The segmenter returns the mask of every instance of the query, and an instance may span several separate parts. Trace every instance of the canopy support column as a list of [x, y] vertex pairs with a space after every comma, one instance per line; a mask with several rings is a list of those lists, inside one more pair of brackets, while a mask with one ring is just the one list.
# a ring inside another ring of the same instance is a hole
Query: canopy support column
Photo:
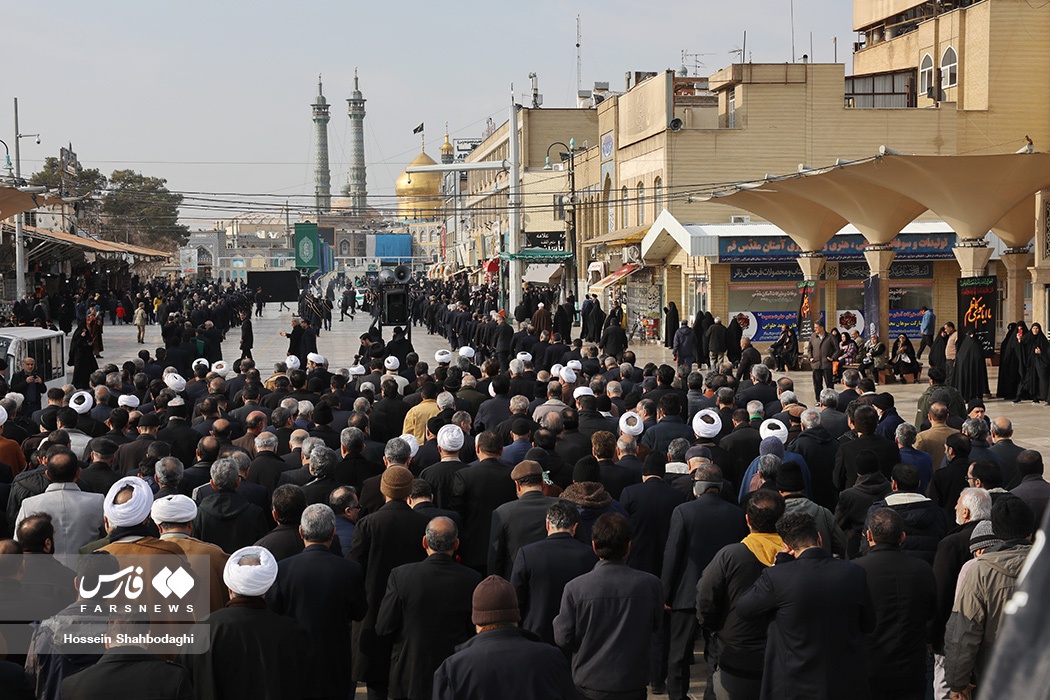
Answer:
[[1000, 259], [1007, 271], [1006, 290], [1006, 299], [1003, 307], [1004, 319], [1007, 323], [1024, 319], [1024, 291], [1030, 254], [1028, 247], [1023, 248], [1009, 248], [1005, 250]]
[[983, 276], [988, 263], [994, 250], [987, 246], [987, 241], [983, 238], [977, 239], [960, 239], [953, 251], [960, 266], [960, 277], [965, 278]]
[[[820, 321], [821, 304], [817, 291], [822, 271], [827, 259], [818, 251], [807, 251], [798, 256], [797, 261], [802, 271], [804, 282], [813, 284], [813, 292], [810, 296], [810, 318], [814, 324]], [[800, 333], [799, 341], [808, 340], [808, 338], [802, 338]]]

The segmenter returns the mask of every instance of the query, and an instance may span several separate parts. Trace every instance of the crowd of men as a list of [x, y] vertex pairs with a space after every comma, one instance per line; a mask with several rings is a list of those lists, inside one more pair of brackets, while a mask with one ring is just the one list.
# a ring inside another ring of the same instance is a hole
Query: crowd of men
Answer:
[[[86, 385], [48, 389], [37, 402], [16, 390], [0, 399], [0, 504], [5, 505], [0, 555], [0, 612], [25, 639], [8, 639], [0, 685], [26, 697], [77, 699], [119, 693], [138, 698], [348, 698], [361, 686], [368, 698], [645, 698], [649, 692], [686, 699], [698, 647], [703, 649], [708, 697], [729, 698], [964, 698], [993, 695], [984, 676], [1005, 610], [1050, 497], [1040, 453], [1015, 445], [1010, 420], [989, 417], [981, 400], [966, 402], [934, 366], [912, 422], [899, 414], [894, 397], [852, 368], [807, 407], [788, 376], [774, 378], [769, 357], [746, 369], [715, 357], [709, 370], [638, 363], [626, 342], [590, 344], [561, 333], [541, 294], [515, 331], [483, 292], [465, 301], [420, 296], [422, 323], [434, 304], [449, 314], [435, 326], [455, 348], [421, 358], [402, 334], [385, 343], [366, 333], [357, 365], [334, 369], [317, 349], [318, 320], [304, 313], [290, 332], [288, 358], [263, 372], [249, 355], [223, 361], [219, 319], [172, 319], [165, 348], [89, 372]], [[164, 659], [119, 643], [66, 654], [56, 638], [72, 622], [111, 633], [129, 622], [83, 605], [83, 584], [121, 571], [122, 558], [140, 554], [206, 557], [209, 565], [208, 651]], [[220, 295], [191, 302], [189, 313], [233, 303]], [[493, 342], [476, 347], [477, 328], [492, 325]]]

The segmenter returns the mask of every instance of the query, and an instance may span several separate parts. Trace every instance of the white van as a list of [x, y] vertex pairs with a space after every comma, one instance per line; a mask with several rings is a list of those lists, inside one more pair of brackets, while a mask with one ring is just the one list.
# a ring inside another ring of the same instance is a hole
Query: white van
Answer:
[[36, 327], [0, 327], [0, 357], [5, 358], [8, 365], [8, 379], [21, 369], [23, 360], [27, 357], [32, 357], [36, 362], [36, 372], [45, 379], [47, 388], [60, 388], [68, 383], [66, 367], [67, 353], [67, 339], [64, 333]]

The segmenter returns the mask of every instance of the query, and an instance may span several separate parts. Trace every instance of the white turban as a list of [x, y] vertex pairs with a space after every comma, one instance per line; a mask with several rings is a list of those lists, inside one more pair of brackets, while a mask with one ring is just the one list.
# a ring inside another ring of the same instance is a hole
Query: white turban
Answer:
[[582, 370], [582, 365], [581, 361], [577, 360], [570, 360], [566, 366], [571, 369], [578, 372]]
[[404, 434], [397, 438], [405, 442], [409, 447], [411, 457], [415, 457], [420, 447], [418, 440], [413, 434]]
[[355, 364], [350, 367], [348, 371], [351, 376], [362, 376], [367, 373], [365, 367], [359, 364]]
[[442, 364], [449, 364], [451, 361], [452, 353], [448, 350], [443, 349], [436, 352], [434, 356], [437, 363]]
[[588, 387], [577, 387], [573, 393], [573, 399], [578, 398], [581, 396], [595, 396], [594, 392]]
[[212, 371], [218, 374], [224, 378], [228, 377], [231, 371], [231, 369], [228, 364], [224, 361], [219, 360], [215, 362], [211, 367]]
[[475, 350], [468, 346], [463, 346], [458, 350], [460, 357], [465, 357], [469, 359], [473, 359], [475, 355]]
[[439, 448], [447, 452], [457, 452], [462, 449], [464, 442], [464, 435], [462, 429], [456, 425], [445, 425], [440, 428], [437, 435], [437, 443]]
[[203, 358], [196, 358], [191, 364], [191, 368], [195, 371], [202, 366], [210, 369], [210, 364], [207, 359]]
[[396, 357], [391, 355], [384, 360], [384, 364], [385, 368], [391, 371], [395, 371], [399, 369], [400, 365], [400, 360]]
[[[250, 546], [239, 549], [232, 554], [227, 561], [223, 573], [223, 580], [227, 587], [236, 595], [252, 597], [261, 597], [271, 588], [277, 578], [278, 566], [275, 557], [267, 549], [257, 546]], [[247, 560], [258, 559], [259, 563], [241, 563]]]
[[78, 391], [72, 395], [69, 405], [80, 415], [86, 414], [91, 410], [94, 405], [94, 400], [91, 394], [86, 391]]
[[153, 501], [151, 512], [152, 519], [156, 523], [187, 523], [193, 521], [197, 514], [197, 506], [192, 499], [184, 495], [169, 495]]
[[0, 426], [6, 423], [8, 419], [8, 415], [5, 409], [0, 405]]
[[317, 353], [308, 353], [307, 357], [308, 361], [312, 362], [318, 365], [323, 365], [326, 359], [321, 355]]
[[577, 377], [575, 373], [571, 368], [566, 367], [562, 368], [559, 374], [560, 378], [565, 382], [569, 384], [575, 383], [577, 381]]
[[289, 371], [301, 368], [300, 367], [300, 362], [297, 356], [288, 355], [285, 361], [286, 366]]
[[170, 399], [167, 405], [169, 407], [179, 407], [187, 405], [185, 401], [181, 396], [177, 396], [171, 399]]
[[165, 376], [164, 380], [167, 387], [176, 392], [181, 392], [185, 390], [186, 386], [186, 381], [182, 376], [177, 373], [171, 373]]
[[140, 403], [139, 399], [133, 394], [126, 394], [120, 396], [118, 399], [118, 405], [124, 407], [133, 409], [138, 407]]
[[[702, 410], [695, 414], [692, 423], [693, 433], [702, 438], [714, 438], [721, 432], [722, 428], [721, 416], [713, 409], [710, 408]], [[705, 416], [709, 417], [713, 420], [709, 423], [703, 419]]]
[[782, 443], [786, 443], [788, 436], [788, 429], [781, 421], [773, 419], [767, 419], [761, 423], [759, 430], [760, 435], [763, 440], [769, 437], [777, 437]]
[[490, 383], [488, 388], [488, 392], [490, 396], [490, 397], [494, 398], [496, 396], [494, 384]]
[[[150, 515], [153, 502], [153, 492], [143, 479], [136, 477], [124, 477], [115, 482], [110, 488], [106, 495], [104, 503], [104, 514], [112, 527], [128, 527], [138, 525], [144, 522]], [[121, 504], [115, 504], [114, 501], [120, 491], [129, 486], [133, 489], [132, 498]]]
[[539, 303], [538, 304], [538, 309], [543, 309], [545, 305], [543, 304], [545, 303], [541, 302]]
[[531, 354], [527, 352], [519, 352], [516, 357], [523, 362], [530, 362], [534, 359]]
[[550, 368], [550, 373], [552, 378], [557, 378], [560, 374], [561, 370], [565, 368], [563, 365], [556, 363]]
[[640, 415], [632, 411], [626, 411], [620, 418], [619, 423], [619, 427], [622, 434], [630, 435], [636, 437], [642, 434], [644, 427], [643, 421]]

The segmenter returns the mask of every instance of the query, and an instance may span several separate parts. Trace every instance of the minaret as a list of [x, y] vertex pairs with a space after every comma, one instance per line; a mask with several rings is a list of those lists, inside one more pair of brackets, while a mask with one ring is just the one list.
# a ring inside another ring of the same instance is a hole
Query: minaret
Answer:
[[454, 162], [455, 157], [454, 148], [450, 141], [447, 122], [446, 121], [445, 130], [444, 142], [441, 147], [441, 160], [442, 164], [450, 164]]
[[327, 126], [330, 120], [329, 106], [323, 94], [321, 79], [319, 74], [318, 94], [312, 106], [312, 116], [315, 127], [316, 137], [315, 201], [315, 207], [318, 213], [327, 212], [331, 209], [331, 180], [330, 175]]
[[350, 122], [348, 192], [351, 202], [351, 213], [359, 216], [364, 214], [367, 199], [366, 170], [364, 148], [364, 132], [363, 125], [365, 114], [365, 101], [359, 88], [357, 69], [355, 67], [354, 88], [351, 96], [348, 100], [348, 114]]

